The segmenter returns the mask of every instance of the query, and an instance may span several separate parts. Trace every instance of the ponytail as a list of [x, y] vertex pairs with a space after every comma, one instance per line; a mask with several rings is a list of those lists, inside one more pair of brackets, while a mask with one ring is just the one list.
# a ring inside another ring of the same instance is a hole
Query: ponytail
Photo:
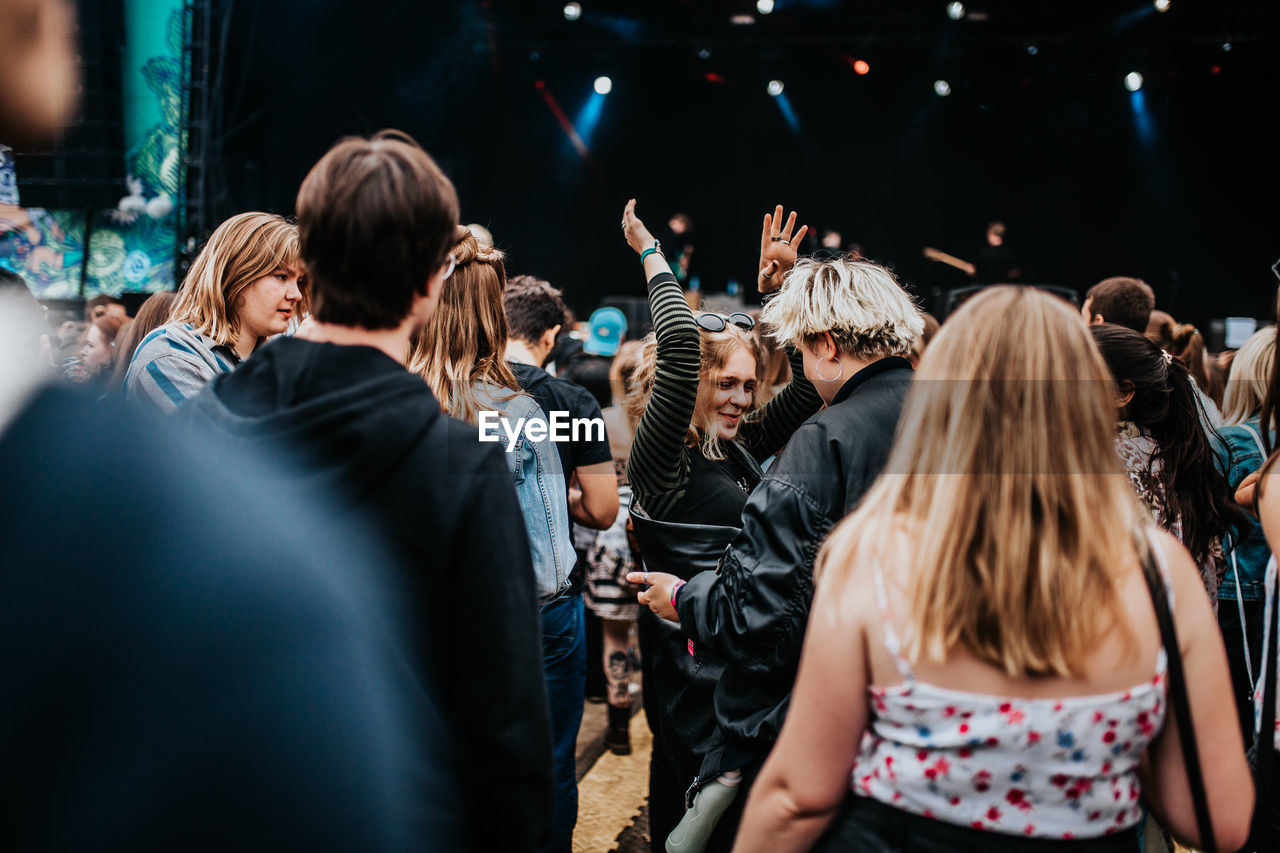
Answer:
[[1203, 427], [1202, 402], [1191, 380], [1190, 372], [1179, 360], [1173, 359], [1167, 366], [1168, 381], [1171, 392], [1168, 415], [1159, 422], [1147, 425], [1160, 448], [1155, 457], [1161, 464], [1161, 477], [1182, 521], [1183, 542], [1199, 563], [1207, 560], [1214, 539], [1229, 536], [1237, 540], [1247, 528], [1246, 515], [1234, 504], [1228, 482], [1217, 464], [1216, 455]]
[[1226, 478], [1217, 465], [1216, 456], [1202, 425], [1201, 403], [1186, 367], [1140, 334], [1118, 326], [1103, 324], [1090, 329], [1117, 384], [1134, 389], [1126, 410], [1128, 418], [1149, 431], [1159, 447], [1151, 463], [1170, 504], [1171, 518], [1182, 519], [1182, 540], [1198, 562], [1206, 562], [1215, 539], [1245, 531], [1248, 517], [1234, 504]]

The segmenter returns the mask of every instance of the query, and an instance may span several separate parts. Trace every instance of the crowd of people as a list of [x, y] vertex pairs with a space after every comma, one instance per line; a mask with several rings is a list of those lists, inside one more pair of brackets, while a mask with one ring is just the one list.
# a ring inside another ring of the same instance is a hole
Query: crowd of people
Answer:
[[[578, 812], [575, 748], [587, 698], [607, 704], [607, 748], [626, 756], [638, 685], [650, 730], [648, 818], [652, 850], [1140, 850], [1156, 833], [1204, 850], [1276, 849], [1276, 572], [1270, 543], [1280, 543], [1280, 490], [1273, 469], [1280, 388], [1275, 327], [1262, 328], [1236, 353], [1212, 358], [1199, 331], [1155, 310], [1155, 292], [1138, 278], [1108, 278], [1088, 290], [1080, 307], [1031, 287], [991, 286], [938, 325], [882, 265], [851, 255], [798, 256], [807, 229], [780, 206], [763, 216], [757, 259], [759, 312], [704, 312], [630, 200], [622, 212], [619, 251], [637, 255], [653, 332], [606, 306], [577, 324], [560, 291], [535, 275], [508, 275], [505, 256], [485, 230], [461, 225], [455, 187], [413, 138], [387, 131], [337, 142], [302, 181], [294, 220], [251, 211], [216, 228], [176, 293], [153, 294], [132, 319], [110, 296], [89, 301], [83, 322], [4, 335], [32, 344], [9, 352], [82, 391], [0, 384], [0, 465], [10, 489], [34, 480], [33, 463], [79, 419], [108, 424], [94, 446], [112, 459], [63, 505], [96, 499], [114, 563], [131, 578], [109, 592], [99, 579], [71, 595], [56, 579], [29, 579], [0, 611], [0, 640], [46, 663], [5, 669], [18, 701], [0, 713], [0, 752], [31, 785], [11, 801], [17, 839], [63, 838], [69, 850], [104, 825], [139, 847], [176, 840], [216, 813], [223, 843], [306, 841], [314, 847], [570, 851]], [[29, 510], [7, 519], [14, 554], [33, 555], [58, 526]], [[54, 642], [39, 613], [85, 619]], [[576, 427], [562, 437], [532, 428], [561, 414]], [[107, 821], [120, 784], [137, 802]], [[90, 550], [87, 533], [71, 524], [66, 547]]]

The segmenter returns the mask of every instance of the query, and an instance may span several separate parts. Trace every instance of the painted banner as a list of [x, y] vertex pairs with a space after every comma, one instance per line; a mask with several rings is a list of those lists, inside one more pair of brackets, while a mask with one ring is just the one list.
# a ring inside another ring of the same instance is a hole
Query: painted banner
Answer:
[[[177, 201], [184, 175], [181, 165], [184, 124], [182, 112], [184, 20], [182, 0], [127, 0], [125, 7], [125, 49], [123, 59], [124, 140], [127, 153], [124, 166], [129, 194], [113, 209], [94, 212], [84, 296], [173, 289], [174, 257], [178, 239]], [[10, 158], [0, 146], [0, 265], [21, 274], [38, 298], [75, 298], [80, 296], [81, 268], [85, 260], [86, 211], [79, 210], [50, 210], [21, 207]]]

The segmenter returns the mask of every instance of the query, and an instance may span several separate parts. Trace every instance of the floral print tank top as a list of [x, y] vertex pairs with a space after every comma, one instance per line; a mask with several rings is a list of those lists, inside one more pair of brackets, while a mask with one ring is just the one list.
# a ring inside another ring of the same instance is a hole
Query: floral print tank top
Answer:
[[[1076, 839], [1096, 837], [1131, 828], [1143, 819], [1137, 768], [1145, 749], [1161, 729], [1165, 718], [1166, 652], [1161, 648], [1151, 680], [1116, 693], [1056, 699], [1007, 698], [942, 688], [915, 679], [890, 621], [883, 578], [877, 566], [875, 584], [886, 645], [904, 679], [900, 685], [869, 688], [870, 718], [852, 774], [852, 792], [919, 815], [988, 831], [1039, 838]], [[1172, 607], [1173, 593], [1166, 570], [1156, 551]]]

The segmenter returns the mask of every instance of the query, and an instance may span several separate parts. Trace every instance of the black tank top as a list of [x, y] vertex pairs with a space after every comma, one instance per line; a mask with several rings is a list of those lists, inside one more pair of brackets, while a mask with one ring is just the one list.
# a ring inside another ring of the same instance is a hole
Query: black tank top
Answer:
[[735, 441], [723, 442], [726, 457], [721, 460], [709, 460], [698, 450], [689, 448], [690, 468], [689, 480], [684, 494], [669, 517], [672, 521], [740, 527], [742, 511], [750, 492], [762, 479], [762, 472], [755, 460]]

